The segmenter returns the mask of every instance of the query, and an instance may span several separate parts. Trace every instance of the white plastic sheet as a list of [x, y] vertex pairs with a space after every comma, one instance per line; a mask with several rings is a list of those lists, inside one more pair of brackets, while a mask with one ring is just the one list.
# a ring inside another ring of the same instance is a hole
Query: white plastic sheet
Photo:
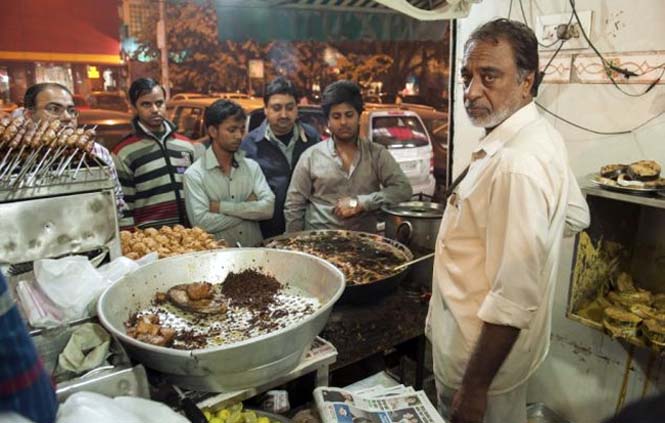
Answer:
[[45, 259], [36, 261], [34, 265], [35, 276], [39, 286], [49, 299], [55, 303], [63, 312], [66, 320], [74, 320], [88, 316], [87, 311], [94, 303], [103, 290], [108, 286], [109, 282], [92, 265], [86, 256], [70, 256], [59, 259]]
[[70, 397], [60, 406], [56, 423], [79, 423], [83, 422], [110, 423], [190, 423], [185, 417], [176, 413], [164, 404], [142, 398], [126, 397], [117, 397], [113, 399], [96, 393], [88, 392], [77, 392]]

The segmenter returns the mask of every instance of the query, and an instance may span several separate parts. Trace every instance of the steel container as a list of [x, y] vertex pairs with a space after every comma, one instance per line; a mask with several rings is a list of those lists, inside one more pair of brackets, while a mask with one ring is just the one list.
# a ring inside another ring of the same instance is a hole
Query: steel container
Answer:
[[[444, 211], [445, 206], [438, 203], [422, 201], [410, 201], [391, 206], [385, 206], [381, 209], [386, 214], [385, 231], [386, 236], [406, 245], [414, 254], [416, 258], [434, 251], [439, 228]], [[433, 258], [412, 265], [408, 278], [412, 284], [429, 286], [432, 280], [433, 266]]]
[[[121, 341], [129, 355], [146, 366], [163, 373], [166, 379], [185, 388], [202, 391], [217, 392], [242, 389], [266, 383], [296, 367], [311, 343], [325, 326], [333, 305], [344, 291], [345, 283], [343, 273], [327, 262], [305, 253], [259, 248], [246, 248], [199, 252], [163, 259], [132, 272], [108, 288], [101, 296], [98, 303], [98, 315], [102, 324]], [[306, 296], [318, 299], [322, 307], [298, 322], [277, 331], [238, 342], [202, 349], [188, 351], [150, 345], [129, 337], [126, 333], [124, 325], [132, 313], [149, 306], [156, 292], [165, 292], [174, 285], [198, 281], [222, 283], [229, 272], [239, 272], [249, 268], [253, 268], [275, 276], [277, 280], [299, 289]]]

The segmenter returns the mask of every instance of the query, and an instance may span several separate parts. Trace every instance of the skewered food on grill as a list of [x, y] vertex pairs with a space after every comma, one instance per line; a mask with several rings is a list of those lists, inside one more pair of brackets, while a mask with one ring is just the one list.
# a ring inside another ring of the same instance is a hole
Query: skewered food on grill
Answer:
[[77, 128], [63, 127], [62, 123], [57, 119], [34, 122], [21, 116], [13, 119], [2, 119], [0, 125], [0, 186], [6, 188], [30, 187], [40, 185], [41, 181], [49, 179], [54, 176], [75, 179], [82, 166], [98, 166], [104, 168], [110, 176], [107, 165], [94, 155], [95, 128]]
[[209, 234], [200, 228], [196, 227], [189, 229], [181, 225], [175, 225], [174, 227], [164, 226], [158, 230], [154, 228], [149, 228], [144, 230], [138, 229], [134, 232], [120, 231], [122, 254], [132, 259], [137, 259], [151, 252], [157, 252], [160, 258], [196, 251], [200, 251], [225, 247], [225, 243], [214, 240], [213, 236]]

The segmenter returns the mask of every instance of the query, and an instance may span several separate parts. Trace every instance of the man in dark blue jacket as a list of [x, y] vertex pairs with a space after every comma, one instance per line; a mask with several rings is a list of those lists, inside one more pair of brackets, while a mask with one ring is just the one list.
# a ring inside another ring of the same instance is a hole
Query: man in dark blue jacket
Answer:
[[246, 156], [258, 162], [275, 196], [275, 207], [272, 219], [260, 222], [261, 231], [264, 239], [285, 233], [285, 221], [283, 212], [286, 195], [293, 170], [301, 154], [320, 140], [318, 132], [311, 126], [298, 122], [298, 98], [296, 90], [292, 82], [282, 77], [278, 77], [267, 85], [264, 98], [266, 120], [258, 127], [246, 135], [240, 147], [246, 152]]

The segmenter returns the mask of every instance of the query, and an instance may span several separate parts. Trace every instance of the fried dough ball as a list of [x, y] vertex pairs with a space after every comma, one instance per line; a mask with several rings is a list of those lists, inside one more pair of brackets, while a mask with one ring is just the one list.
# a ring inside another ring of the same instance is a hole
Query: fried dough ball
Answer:
[[123, 242], [129, 242], [132, 238], [132, 233], [128, 231], [123, 231], [125, 230], [121, 231], [120, 232], [120, 240]]
[[140, 258], [142, 256], [135, 252], [129, 252], [125, 254], [124, 255], [128, 258], [134, 260], [136, 260]]
[[150, 249], [156, 249], [158, 248], [158, 244], [156, 240], [152, 238], [147, 238], [144, 242], [147, 248]]
[[147, 252], [147, 245], [142, 242], [137, 242], [132, 245], [132, 251], [133, 251], [142, 255], [145, 255]]

